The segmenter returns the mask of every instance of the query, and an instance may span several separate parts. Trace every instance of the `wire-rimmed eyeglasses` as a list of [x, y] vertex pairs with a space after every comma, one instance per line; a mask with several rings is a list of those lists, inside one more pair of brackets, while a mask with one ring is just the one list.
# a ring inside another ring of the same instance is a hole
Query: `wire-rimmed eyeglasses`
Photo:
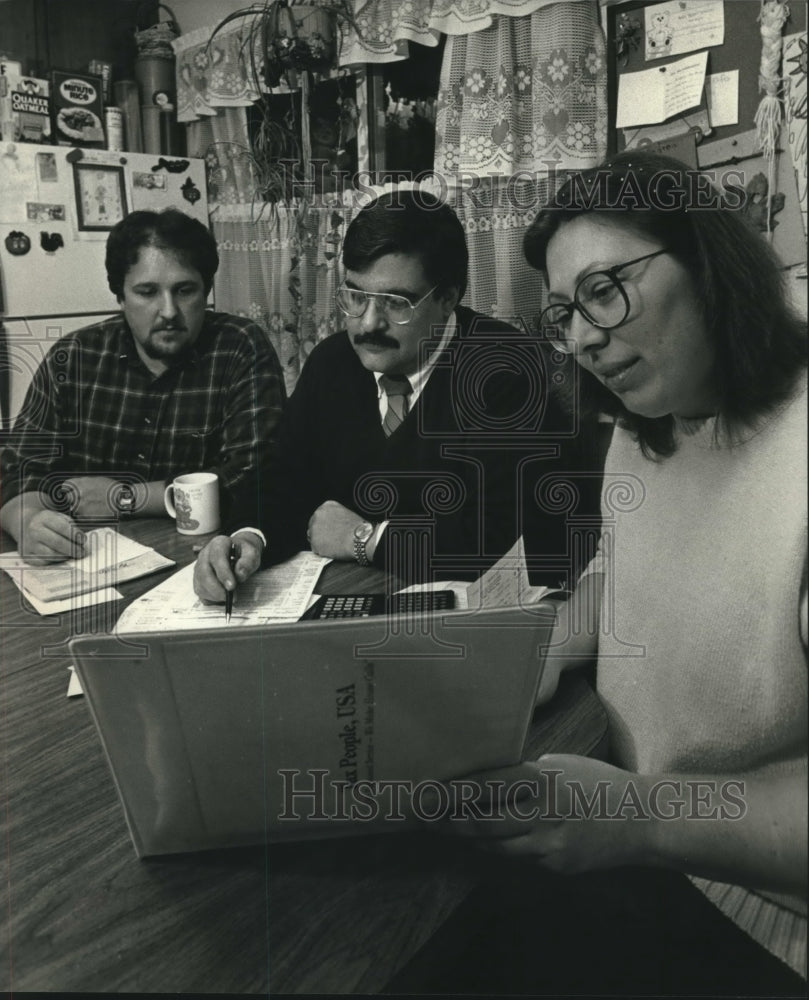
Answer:
[[378, 308], [382, 311], [389, 321], [397, 325], [405, 325], [411, 321], [416, 309], [438, 288], [437, 283], [416, 302], [412, 302], [405, 296], [391, 293], [369, 292], [342, 284], [336, 292], [335, 299], [338, 306], [345, 315], [352, 318], [359, 318], [364, 315], [372, 298], [376, 298]]
[[540, 329], [544, 337], [563, 353], [574, 353], [576, 344], [567, 335], [574, 310], [578, 310], [589, 323], [600, 329], [609, 329], [618, 327], [626, 321], [630, 312], [630, 301], [623, 284], [617, 274], [625, 268], [668, 252], [667, 247], [606, 269], [592, 272], [584, 276], [576, 286], [573, 301], [568, 303], [553, 303], [541, 311], [539, 318]]

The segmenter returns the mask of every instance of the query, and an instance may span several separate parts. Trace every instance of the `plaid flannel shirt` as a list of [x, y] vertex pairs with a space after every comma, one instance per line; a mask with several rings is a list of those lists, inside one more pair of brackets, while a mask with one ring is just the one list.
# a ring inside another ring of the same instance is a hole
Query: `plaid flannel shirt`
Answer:
[[277, 427], [285, 397], [283, 374], [274, 350], [260, 327], [246, 318], [207, 312], [199, 337], [182, 363], [156, 378], [140, 360], [129, 327], [120, 315], [60, 338], [38, 368], [0, 460], [2, 471], [2, 504], [23, 492], [40, 490], [52, 497], [60, 482], [73, 476], [101, 474], [131, 482], [140, 476], [147, 483], [194, 471], [216, 472], [226, 502], [235, 488], [269, 468], [275, 456]]

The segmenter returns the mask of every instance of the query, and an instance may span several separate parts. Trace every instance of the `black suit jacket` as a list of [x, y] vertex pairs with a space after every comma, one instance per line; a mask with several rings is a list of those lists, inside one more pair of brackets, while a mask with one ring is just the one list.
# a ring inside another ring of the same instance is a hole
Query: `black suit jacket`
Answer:
[[[280, 460], [271, 480], [259, 485], [244, 501], [229, 529], [257, 523], [268, 537], [267, 563], [277, 562], [308, 546], [305, 532], [312, 513], [325, 501], [334, 499], [371, 522], [390, 521], [373, 561], [406, 579], [452, 578], [473, 579], [513, 545], [527, 519], [531, 522], [530, 536], [544, 551], [564, 554], [568, 547], [564, 512], [537, 510], [533, 490], [538, 477], [579, 467], [570, 445], [570, 419], [564, 415], [552, 391], [547, 359], [538, 341], [513, 327], [458, 306], [458, 333], [439, 357], [422, 392], [400, 427], [388, 438], [381, 427], [376, 379], [359, 361], [346, 332], [337, 333], [318, 344], [308, 358], [281, 421]], [[548, 581], [560, 579], [558, 565], [549, 566]]]

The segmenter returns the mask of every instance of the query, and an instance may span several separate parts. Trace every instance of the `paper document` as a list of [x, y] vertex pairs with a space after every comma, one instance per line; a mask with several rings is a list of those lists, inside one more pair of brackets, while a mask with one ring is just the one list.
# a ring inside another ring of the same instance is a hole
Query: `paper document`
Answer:
[[[153, 549], [127, 538], [111, 528], [101, 528], [86, 532], [85, 556], [43, 566], [32, 566], [24, 562], [16, 550], [0, 556], [0, 569], [5, 570], [37, 610], [43, 615], [118, 598], [118, 594], [110, 589], [117, 584], [152, 573], [173, 565], [174, 561], [161, 555]], [[99, 599], [90, 598], [80, 603], [76, 599], [92, 592], [103, 592], [105, 596]], [[57, 609], [56, 603], [63, 605]]]
[[659, 123], [675, 115], [694, 107], [700, 103], [705, 80], [708, 53], [704, 51], [666, 65], [632, 73], [624, 73], [619, 76], [618, 104], [615, 126], [619, 128]]
[[420, 583], [404, 588], [400, 593], [430, 590], [453, 590], [456, 595], [456, 609], [519, 607], [537, 602], [549, 594], [557, 592], [557, 588], [542, 586], [531, 586], [528, 576], [522, 535], [511, 549], [493, 566], [473, 582], [455, 581], [440, 581], [430, 584]]
[[38, 614], [45, 616], [66, 613], [78, 609], [122, 599], [122, 594], [114, 588], [109, 587], [55, 600], [43, 601], [27, 590], [23, 583], [25, 570], [3, 567], [8, 575], [20, 591], [24, 598], [34, 609]]
[[137, 600], [125, 610], [117, 622], [115, 632], [125, 633], [268, 624], [297, 621], [306, 609], [323, 568], [331, 561], [310, 552], [301, 552], [284, 563], [253, 575], [236, 589], [231, 622], [226, 624], [223, 604], [205, 604], [195, 594], [193, 588], [194, 564], [187, 566]]
[[645, 59], [650, 60], [683, 54], [724, 43], [724, 0], [672, 0], [665, 3], [658, 3], [644, 8], [645, 34]]
[[719, 73], [711, 74], [706, 77], [706, 95], [711, 125], [716, 127], [738, 123], [739, 70], [732, 70]]

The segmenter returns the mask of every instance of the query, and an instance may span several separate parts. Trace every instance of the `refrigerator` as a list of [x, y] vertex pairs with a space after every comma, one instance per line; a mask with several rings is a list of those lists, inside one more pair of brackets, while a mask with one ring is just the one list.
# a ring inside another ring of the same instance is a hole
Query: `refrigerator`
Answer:
[[104, 259], [108, 232], [119, 219], [133, 210], [175, 207], [209, 226], [204, 160], [137, 153], [6, 142], [0, 145], [0, 415], [3, 431], [7, 431], [19, 411], [34, 371], [56, 339], [119, 310], [117, 302], [107, 286]]

